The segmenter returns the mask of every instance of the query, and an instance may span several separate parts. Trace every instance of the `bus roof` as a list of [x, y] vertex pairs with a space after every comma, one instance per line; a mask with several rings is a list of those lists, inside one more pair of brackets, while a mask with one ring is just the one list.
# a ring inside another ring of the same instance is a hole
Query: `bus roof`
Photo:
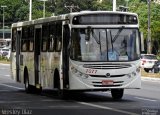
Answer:
[[125, 14], [138, 16], [137, 15], [136, 13], [127, 12], [113, 11], [82, 11], [78, 12], [68, 13], [71, 15], [79, 15], [84, 14], [82, 15], [89, 14], [100, 14], [107, 13], [110, 14], [108, 13], [115, 14]]
[[41, 18], [29, 21], [20, 22], [14, 23], [13, 22], [12, 27], [18, 27], [25, 26], [33, 24], [34, 25], [43, 23], [52, 21], [63, 20], [70, 19], [68, 18], [73, 17], [79, 15], [95, 14], [106, 14], [104, 13], [109, 14], [120, 14], [133, 15], [137, 17], [138, 15], [136, 13], [126, 12], [114, 11], [116, 12], [112, 11], [79, 11], [81, 12], [76, 12], [65, 14], [60, 15], [56, 16], [47, 17], [45, 18]]

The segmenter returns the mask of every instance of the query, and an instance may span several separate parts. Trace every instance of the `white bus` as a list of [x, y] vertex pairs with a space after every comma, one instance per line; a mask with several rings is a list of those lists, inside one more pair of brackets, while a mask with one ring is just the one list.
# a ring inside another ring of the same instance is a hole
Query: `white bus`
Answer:
[[57, 90], [60, 97], [65, 97], [68, 91], [111, 91], [113, 99], [121, 99], [123, 95], [124, 89], [138, 89], [141, 87], [140, 60], [141, 42], [139, 28], [138, 18], [137, 14], [124, 12], [100, 11], [86, 11], [84, 12], [80, 12], [51, 17], [29, 21], [16, 23], [12, 24], [12, 49], [11, 60], [12, 78], [18, 82], [24, 83], [26, 92], [38, 91], [39, 93], [46, 88]]

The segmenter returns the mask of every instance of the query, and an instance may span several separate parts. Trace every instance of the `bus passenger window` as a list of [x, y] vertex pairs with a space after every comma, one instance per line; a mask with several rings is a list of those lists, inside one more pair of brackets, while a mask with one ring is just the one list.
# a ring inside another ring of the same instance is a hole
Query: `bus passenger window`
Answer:
[[33, 42], [34, 41], [30, 40], [29, 47], [29, 51], [33, 51]]
[[47, 39], [42, 39], [42, 51], [47, 51]]
[[55, 48], [56, 51], [60, 51], [62, 46], [62, 42], [61, 44], [62, 40], [62, 23], [57, 23], [56, 26], [56, 33], [55, 46], [56, 50]]
[[12, 39], [12, 51], [16, 51], [16, 43], [17, 33], [16, 29], [13, 30]]
[[31, 27], [29, 29], [29, 37], [28, 44], [29, 44], [28, 48], [30, 52], [34, 50], [34, 44], [33, 46], [34, 42], [34, 29], [35, 28]]
[[41, 50], [45, 52], [46, 50], [47, 52], [47, 42], [49, 35], [49, 30], [48, 25], [44, 25], [42, 28], [42, 41]]
[[56, 45], [56, 51], [60, 51], [61, 49], [62, 44], [61, 43], [61, 37], [59, 38], [57, 38]]
[[22, 40], [22, 45], [21, 50], [25, 52], [26, 50], [27, 52], [27, 41], [26, 40]]
[[28, 51], [29, 49], [29, 28], [28, 27], [24, 27], [23, 29], [22, 27], [22, 32], [21, 45], [21, 51], [24, 52]]
[[48, 42], [49, 46], [49, 51], [54, 51], [54, 42], [55, 36], [51, 34], [49, 40], [49, 44]]

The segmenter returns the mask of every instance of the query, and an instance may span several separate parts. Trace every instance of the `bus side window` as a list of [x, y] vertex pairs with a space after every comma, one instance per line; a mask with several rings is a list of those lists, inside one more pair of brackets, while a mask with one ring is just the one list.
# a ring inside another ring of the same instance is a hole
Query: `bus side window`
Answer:
[[54, 44], [55, 36], [51, 34], [49, 40], [49, 51], [54, 51]]
[[22, 27], [22, 32], [21, 45], [21, 50], [22, 52], [26, 52], [28, 49], [28, 44], [29, 46], [28, 42], [29, 44], [28, 39], [29, 41], [28, 36], [28, 29], [29, 28], [25, 27], [23, 29]]
[[34, 29], [35, 28], [31, 27], [29, 29], [29, 42], [28, 40], [29, 44], [29, 50], [30, 52], [34, 50], [33, 47], [34, 49]]
[[56, 47], [57, 51], [60, 51], [62, 46], [62, 42], [61, 44], [62, 40], [62, 38], [60, 37], [61, 38], [57, 38], [57, 49]]
[[42, 31], [42, 40], [41, 44], [42, 42], [41, 49], [43, 52], [47, 51], [47, 41], [49, 36], [49, 32], [48, 25], [46, 23], [44, 26], [43, 24]]
[[13, 52], [16, 51], [16, 43], [17, 33], [16, 29], [13, 29], [12, 32], [12, 50]]
[[22, 44], [21, 51], [23, 52], [27, 51], [27, 44], [26, 40], [22, 40], [21, 43]]
[[55, 22], [51, 22], [53, 23], [50, 23], [49, 28], [49, 36], [48, 43], [49, 47], [48, 45], [48, 50], [53, 52], [55, 49], [55, 40], [56, 36], [55, 31], [56, 33], [55, 26], [56, 28], [55, 24], [56, 26]]
[[60, 52], [59, 51], [61, 50], [62, 46], [62, 21], [61, 23], [57, 23], [56, 28], [56, 33], [55, 46], [56, 51]]

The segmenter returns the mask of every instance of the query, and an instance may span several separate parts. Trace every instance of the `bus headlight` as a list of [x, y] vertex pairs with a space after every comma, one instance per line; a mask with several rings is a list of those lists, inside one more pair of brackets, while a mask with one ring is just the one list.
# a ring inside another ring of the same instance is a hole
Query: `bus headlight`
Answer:
[[140, 73], [140, 68], [139, 66], [136, 70], [137, 73]]
[[132, 76], [136, 76], [136, 72], [132, 72]]
[[71, 66], [71, 70], [73, 74], [76, 74], [78, 71], [76, 68], [72, 67]]
[[138, 74], [135, 72], [133, 72], [129, 74], [126, 76], [129, 78], [136, 76]]
[[85, 79], [87, 79], [89, 76], [90, 75], [84, 74], [83, 73], [79, 71], [75, 68], [72, 66], [71, 68], [71, 72], [77, 76], [77, 77], [81, 77]]
[[127, 77], [130, 78], [131, 78], [131, 74], [128, 74]]
[[86, 79], [90, 76], [89, 75], [85, 74], [83, 74], [82, 78]]
[[129, 78], [136, 76], [136, 72], [131, 72], [133, 73], [127, 74], [128, 79]]
[[78, 71], [77, 75], [78, 77], [82, 77], [83, 79], [87, 79], [89, 76], [90, 75], [84, 74], [83, 73]]
[[79, 77], [83, 76], [83, 73], [79, 72], [77, 74], [78, 78]]

